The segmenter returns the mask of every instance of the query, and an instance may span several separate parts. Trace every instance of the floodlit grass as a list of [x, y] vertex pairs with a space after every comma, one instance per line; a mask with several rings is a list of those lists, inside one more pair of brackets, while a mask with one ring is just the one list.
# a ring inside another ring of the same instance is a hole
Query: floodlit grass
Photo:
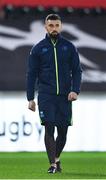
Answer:
[[62, 169], [63, 169], [62, 173], [50, 174], [46, 173], [49, 166], [47, 156], [45, 152], [37, 152], [31, 153], [27, 152], [23, 152], [21, 153], [0, 153], [0, 179], [105, 179], [106, 177], [106, 152], [65, 152], [61, 155]]

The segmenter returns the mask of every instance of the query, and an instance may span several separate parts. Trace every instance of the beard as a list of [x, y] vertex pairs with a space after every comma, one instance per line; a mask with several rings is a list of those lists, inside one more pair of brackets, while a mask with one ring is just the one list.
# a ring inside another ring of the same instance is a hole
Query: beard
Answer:
[[58, 39], [57, 38], [59, 34], [60, 33], [54, 32], [50, 33], [49, 34], [50, 38], [54, 39]]

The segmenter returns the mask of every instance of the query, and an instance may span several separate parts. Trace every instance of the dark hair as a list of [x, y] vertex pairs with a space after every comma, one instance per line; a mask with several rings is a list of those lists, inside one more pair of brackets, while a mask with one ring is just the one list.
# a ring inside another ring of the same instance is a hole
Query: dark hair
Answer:
[[46, 17], [45, 21], [52, 20], [60, 20], [61, 22], [61, 17], [57, 14], [50, 14]]

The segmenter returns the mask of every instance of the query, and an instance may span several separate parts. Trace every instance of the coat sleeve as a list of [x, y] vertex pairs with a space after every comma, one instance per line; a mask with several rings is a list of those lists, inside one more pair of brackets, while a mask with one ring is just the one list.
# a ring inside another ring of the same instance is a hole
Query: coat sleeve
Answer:
[[78, 95], [80, 93], [81, 81], [82, 74], [82, 70], [79, 57], [77, 49], [73, 46], [72, 47], [72, 57], [71, 55], [72, 61], [72, 91], [77, 93]]
[[39, 59], [38, 52], [36, 48], [32, 48], [32, 49], [29, 56], [27, 66], [27, 73], [26, 80], [26, 84], [27, 88], [26, 86], [27, 92], [27, 100], [29, 101], [34, 99], [35, 85], [36, 79], [38, 78], [39, 68]]

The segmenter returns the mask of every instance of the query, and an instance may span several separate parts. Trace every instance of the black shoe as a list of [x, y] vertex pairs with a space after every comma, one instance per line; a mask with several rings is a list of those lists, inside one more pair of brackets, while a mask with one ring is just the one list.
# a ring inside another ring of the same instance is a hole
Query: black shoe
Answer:
[[57, 172], [57, 168], [53, 166], [52, 166], [48, 169], [48, 173], [56, 173]]
[[59, 160], [57, 163], [56, 161], [57, 168], [57, 172], [61, 172], [62, 170], [60, 164], [61, 164]]

